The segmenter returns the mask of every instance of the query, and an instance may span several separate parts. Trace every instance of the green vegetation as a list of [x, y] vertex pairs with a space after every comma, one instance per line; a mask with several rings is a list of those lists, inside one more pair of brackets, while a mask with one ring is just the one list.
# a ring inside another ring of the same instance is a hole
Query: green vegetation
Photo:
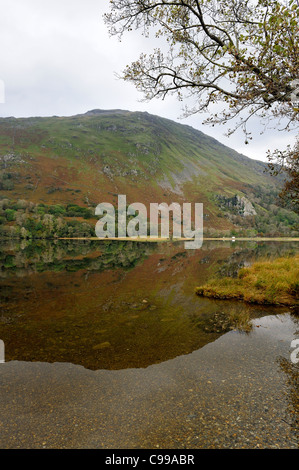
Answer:
[[291, 305], [298, 305], [299, 301], [299, 254], [292, 257], [284, 257], [272, 260], [268, 260], [256, 262], [252, 266], [240, 269], [237, 278], [228, 277], [213, 279], [206, 284], [196, 289], [196, 293], [203, 296], [224, 299], [236, 299], [251, 303], [266, 304]]
[[0, 238], [6, 238], [13, 239], [17, 238], [26, 239], [40, 239], [66, 237], [87, 237], [94, 236], [94, 227], [84, 221], [72, 220], [67, 220], [62, 217], [79, 217], [85, 219], [91, 219], [92, 213], [89, 209], [80, 207], [75, 205], [55, 205], [35, 204], [29, 201], [21, 200], [15, 202], [3, 198], [0, 202], [0, 215], [1, 219], [0, 228]]
[[259, 185], [253, 186], [249, 186], [246, 195], [247, 200], [251, 203], [255, 211], [255, 215], [249, 215], [244, 218], [243, 208], [238, 205], [237, 200], [237, 194], [231, 197], [227, 197], [222, 195], [216, 195], [215, 199], [218, 206], [221, 210], [223, 217], [227, 217], [236, 227], [230, 231], [231, 236], [252, 237], [258, 236], [265, 237], [283, 237], [291, 234], [295, 237], [299, 235], [299, 215], [294, 212], [290, 206], [282, 207], [278, 206], [279, 192], [278, 188], [270, 187], [266, 188]]

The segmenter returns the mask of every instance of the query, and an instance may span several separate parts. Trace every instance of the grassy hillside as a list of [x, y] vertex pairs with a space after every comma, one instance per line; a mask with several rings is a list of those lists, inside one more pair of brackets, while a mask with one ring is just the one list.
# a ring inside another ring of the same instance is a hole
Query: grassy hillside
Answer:
[[[299, 219], [292, 212], [278, 207], [276, 201], [279, 183], [264, 172], [265, 165], [241, 155], [193, 128], [146, 113], [117, 110], [108, 111], [94, 110], [78, 116], [16, 119], [10, 118], [0, 119], [0, 197], [2, 201], [0, 217], [3, 225], [16, 225], [19, 211], [48, 214], [61, 217], [66, 221], [70, 218], [94, 226], [93, 209], [99, 202], [111, 202], [116, 204], [118, 194], [126, 194], [128, 203], [138, 201], [147, 205], [151, 202], [202, 202], [204, 206], [205, 229], [211, 234], [226, 234], [230, 233], [286, 235], [297, 225]], [[237, 195], [251, 202], [255, 215], [244, 216], [242, 206], [231, 206]], [[70, 206], [86, 208], [87, 212], [71, 211]], [[32, 203], [22, 209], [17, 204], [20, 200]], [[16, 212], [7, 214], [8, 209]]]

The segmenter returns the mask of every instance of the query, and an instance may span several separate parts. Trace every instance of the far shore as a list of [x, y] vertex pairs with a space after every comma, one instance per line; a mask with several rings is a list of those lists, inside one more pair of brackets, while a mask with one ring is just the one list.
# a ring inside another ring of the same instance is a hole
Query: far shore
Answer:
[[[84, 240], [115, 241], [126, 241], [149, 242], [170, 242], [193, 241], [195, 238], [177, 238], [173, 239], [167, 238], [161, 238], [141, 237], [134, 238], [136, 237], [111, 237], [107, 238], [89, 237], [60, 237], [59, 240]], [[203, 241], [232, 241], [230, 242], [239, 241], [271, 241], [288, 242], [299, 241], [299, 238], [285, 237], [246, 237], [242, 238], [236, 237], [214, 237], [216, 238], [203, 237]]]

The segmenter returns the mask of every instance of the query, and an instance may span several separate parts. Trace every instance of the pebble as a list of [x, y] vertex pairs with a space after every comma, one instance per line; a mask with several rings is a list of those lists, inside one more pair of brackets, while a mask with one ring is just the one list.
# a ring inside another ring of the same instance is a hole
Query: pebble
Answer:
[[98, 350], [107, 348], [111, 347], [111, 345], [109, 341], [107, 341], [96, 345], [94, 345], [92, 349], [94, 350]]

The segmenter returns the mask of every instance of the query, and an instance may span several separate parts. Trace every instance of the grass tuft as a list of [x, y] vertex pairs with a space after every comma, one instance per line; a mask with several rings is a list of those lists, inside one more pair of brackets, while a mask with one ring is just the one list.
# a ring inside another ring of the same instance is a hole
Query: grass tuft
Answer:
[[251, 303], [281, 305], [286, 305], [291, 306], [299, 304], [299, 255], [292, 257], [287, 257], [256, 262], [252, 266], [240, 269], [237, 278], [226, 277], [221, 279], [212, 279], [206, 284], [196, 288], [196, 293], [202, 296], [223, 299], [236, 299]]

